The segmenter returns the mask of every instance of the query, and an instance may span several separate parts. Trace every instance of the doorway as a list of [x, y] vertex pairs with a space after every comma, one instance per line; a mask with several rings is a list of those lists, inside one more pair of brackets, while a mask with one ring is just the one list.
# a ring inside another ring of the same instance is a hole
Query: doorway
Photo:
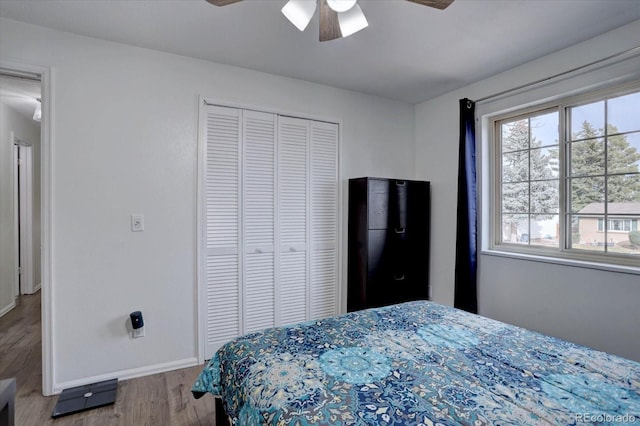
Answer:
[[[39, 325], [36, 330], [37, 344], [42, 349], [31, 351], [38, 353], [38, 360], [30, 364], [30, 370], [39, 369], [41, 361], [42, 376], [36, 373], [33, 391], [41, 391], [45, 396], [53, 394], [54, 376], [53, 368], [50, 265], [50, 104], [50, 72], [48, 68], [0, 60], [0, 176], [0, 205], [2, 224], [0, 239], [2, 270], [0, 292], [0, 323], [9, 324], [14, 322], [7, 317], [20, 318], [24, 315], [24, 330], [34, 330], [34, 325]], [[15, 306], [21, 297], [30, 302]]]

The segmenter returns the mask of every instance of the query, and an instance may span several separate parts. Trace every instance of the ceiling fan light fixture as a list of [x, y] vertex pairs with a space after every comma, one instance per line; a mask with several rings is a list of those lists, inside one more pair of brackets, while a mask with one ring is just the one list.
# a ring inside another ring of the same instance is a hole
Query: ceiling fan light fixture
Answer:
[[317, 3], [316, 0], [289, 0], [281, 10], [284, 16], [295, 26], [301, 31], [304, 31], [310, 22], [315, 12]]
[[338, 18], [341, 34], [342, 32], [342, 37], [346, 37], [355, 33], [367, 27], [368, 26], [368, 22], [366, 18], [359, 5], [355, 4], [352, 8], [347, 11], [338, 14]]
[[[301, 31], [304, 31], [311, 21], [316, 10], [319, 6], [319, 41], [322, 42], [347, 37], [367, 27], [368, 22], [362, 10], [355, 0], [289, 0], [281, 10], [281, 11], [288, 20]], [[455, 0], [406, 0], [417, 4], [442, 10], [448, 7]], [[216, 6], [224, 6], [242, 1], [243, 0], [204, 0]]]
[[327, 4], [330, 8], [336, 12], [340, 13], [341, 12], [345, 12], [353, 8], [356, 4], [357, 0], [326, 0]]
[[40, 98], [36, 98], [37, 102], [35, 108], [33, 116], [33, 120], [39, 122], [41, 121], [41, 114], [42, 116], [41, 109], [41, 100]]

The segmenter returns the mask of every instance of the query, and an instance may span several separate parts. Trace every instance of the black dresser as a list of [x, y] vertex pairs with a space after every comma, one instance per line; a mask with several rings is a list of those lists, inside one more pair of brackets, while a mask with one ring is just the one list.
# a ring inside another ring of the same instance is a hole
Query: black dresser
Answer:
[[429, 295], [430, 186], [429, 182], [364, 177], [349, 180], [348, 243], [348, 296], [347, 307], [349, 311], [382, 306], [414, 300], [428, 299]]

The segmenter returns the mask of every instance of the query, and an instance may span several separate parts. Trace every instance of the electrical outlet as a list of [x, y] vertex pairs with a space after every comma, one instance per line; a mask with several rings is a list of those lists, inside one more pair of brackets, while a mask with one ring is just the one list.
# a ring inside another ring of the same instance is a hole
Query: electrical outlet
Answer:
[[144, 337], [145, 335], [145, 327], [141, 327], [141, 328], [132, 330], [132, 336], [133, 338], [137, 338]]
[[133, 232], [137, 232], [144, 231], [144, 215], [142, 214], [132, 214], [131, 217], [131, 231]]

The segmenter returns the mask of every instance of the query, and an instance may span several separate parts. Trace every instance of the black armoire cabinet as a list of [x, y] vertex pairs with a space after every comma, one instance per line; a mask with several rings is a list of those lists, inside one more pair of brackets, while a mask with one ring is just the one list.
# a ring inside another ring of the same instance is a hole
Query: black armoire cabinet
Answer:
[[382, 306], [414, 300], [428, 299], [429, 295], [430, 186], [429, 182], [364, 177], [349, 180], [348, 243], [348, 296], [347, 307], [349, 311]]

